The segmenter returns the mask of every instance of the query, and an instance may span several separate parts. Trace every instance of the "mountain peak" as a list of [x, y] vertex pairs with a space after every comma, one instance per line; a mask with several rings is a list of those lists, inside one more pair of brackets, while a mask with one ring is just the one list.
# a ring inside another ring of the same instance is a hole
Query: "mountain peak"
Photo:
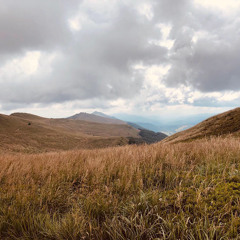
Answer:
[[80, 113], [74, 115], [68, 118], [69, 119], [81, 120], [85, 121], [101, 123], [110, 124], [125, 124], [127, 123], [123, 121], [115, 118], [113, 118], [107, 115], [100, 112], [95, 112], [91, 114], [89, 113], [80, 112]]

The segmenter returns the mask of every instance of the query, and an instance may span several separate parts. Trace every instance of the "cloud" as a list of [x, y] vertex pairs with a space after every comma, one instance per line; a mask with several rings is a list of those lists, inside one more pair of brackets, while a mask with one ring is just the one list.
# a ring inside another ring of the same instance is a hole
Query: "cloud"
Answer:
[[163, 21], [172, 24], [172, 29], [169, 37], [175, 40], [173, 47], [169, 55], [169, 61], [171, 68], [165, 78], [165, 85], [172, 87], [176, 87], [182, 84], [204, 92], [232, 90], [240, 89], [240, 71], [239, 67], [240, 55], [238, 54], [240, 50], [239, 30], [240, 24], [240, 20], [235, 14], [231, 15], [226, 15], [222, 14], [215, 8], [208, 9], [203, 5], [193, 4], [193, 1], [185, 0], [175, 1], [177, 5], [171, 4], [167, 1], [163, 0], [156, 3], [155, 14], [156, 21]]
[[12, 54], [16, 55], [22, 51], [29, 50], [37, 50], [53, 48], [67, 41], [70, 36], [70, 32], [67, 20], [73, 13], [81, 1], [78, 0], [69, 2], [70, 1], [57, 1], [59, 0], [44, 1], [36, 0], [38, 1], [24, 0], [20, 1], [8, 0], [9, 1], [0, 0], [0, 34], [1, 38], [0, 45], [0, 54]]
[[[72, 108], [95, 106], [110, 107], [125, 109], [140, 109], [153, 111], [167, 105], [172, 106], [181, 104], [201, 106], [232, 106], [238, 104], [240, 85], [240, 70], [239, 66], [240, 58], [240, 30], [239, 5], [233, 0], [229, 1], [229, 9], [225, 2], [211, 0], [209, 6], [209, 1], [189, 0], [138, 0], [130, 1], [105, 0], [101, 1], [91, 0], [61, 1], [57, 0], [45, 1], [36, 0], [8, 1], [0, 0], [0, 101], [2, 108], [11, 109], [27, 106], [31, 106], [70, 103]], [[234, 99], [229, 98], [227, 94], [234, 94]], [[229, 10], [224, 12], [225, 7]]]
[[[19, 43], [18, 47], [34, 45], [36, 49], [40, 43], [44, 46], [45, 42], [41, 40], [41, 36], [46, 35], [46, 42], [49, 43], [53, 42], [62, 44], [58, 51], [58, 57], [52, 62], [50, 67], [52, 70], [48, 75], [41, 73], [45, 70], [37, 71], [35, 75], [25, 76], [20, 80], [6, 79], [1, 81], [4, 91], [1, 92], [2, 101], [30, 103], [47, 102], [63, 102], [72, 100], [96, 98], [105, 99], [130, 98], [139, 92], [142, 86], [143, 78], [140, 71], [134, 67], [136, 64], [141, 63], [149, 66], [166, 61], [165, 56], [167, 52], [166, 48], [150, 43], [150, 39], [159, 39], [162, 35], [160, 29], [135, 7], [117, 4], [114, 14], [105, 19], [97, 12], [90, 12], [87, 16], [88, 9], [85, 10], [86, 17], [84, 23], [79, 31], [74, 31], [67, 42], [57, 41], [65, 34], [66, 28], [66, 24], [60, 24], [60, 28], [55, 31], [51, 28], [40, 30], [36, 36], [30, 41], [27, 35], [24, 43]], [[56, 21], [60, 21], [68, 18], [64, 17], [59, 20], [57, 14]], [[15, 45], [10, 43], [9, 48], [14, 49]], [[44, 20], [43, 25], [51, 20]], [[54, 7], [48, 10], [55, 12]], [[47, 35], [53, 30], [50, 37]], [[22, 78], [19, 74], [18, 78]]]

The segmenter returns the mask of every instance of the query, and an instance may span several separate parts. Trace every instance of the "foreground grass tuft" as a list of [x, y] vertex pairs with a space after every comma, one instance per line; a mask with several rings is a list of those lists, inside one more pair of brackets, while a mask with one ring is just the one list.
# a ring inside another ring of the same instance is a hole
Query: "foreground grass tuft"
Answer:
[[54, 239], [58, 240], [75, 239], [160, 239], [239, 239], [240, 231], [240, 142], [233, 138], [213, 138], [188, 143], [170, 144], [158, 144], [147, 146], [131, 146], [98, 150], [88, 150], [32, 155], [21, 154], [17, 155], [4, 154], [0, 156], [0, 239]]

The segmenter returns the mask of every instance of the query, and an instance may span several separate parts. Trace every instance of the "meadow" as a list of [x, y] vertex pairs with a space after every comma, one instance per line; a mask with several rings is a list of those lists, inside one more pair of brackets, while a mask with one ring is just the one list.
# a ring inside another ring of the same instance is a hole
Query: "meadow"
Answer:
[[117, 239], [121, 240], [128, 239], [239, 239], [240, 229], [240, 143], [239, 139], [230, 137], [217, 137], [175, 144], [165, 143], [159, 143], [151, 145], [129, 146], [90, 150], [81, 150], [36, 154], [19, 154], [1, 153], [0, 158], [0, 239], [39, 239], [66, 240], [85, 239], [104, 240]]

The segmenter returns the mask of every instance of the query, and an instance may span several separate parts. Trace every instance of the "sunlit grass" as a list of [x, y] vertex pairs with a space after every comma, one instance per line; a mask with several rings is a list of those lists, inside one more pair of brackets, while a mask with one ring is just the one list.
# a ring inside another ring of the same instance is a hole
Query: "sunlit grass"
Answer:
[[21, 154], [16, 155], [2, 154], [0, 160], [0, 239], [117, 239], [237, 239], [240, 232], [240, 142], [233, 138], [211, 138], [188, 143], [170, 144], [158, 144], [147, 146], [130, 146], [97, 150], [87, 150], [40, 154], [33, 155]]

